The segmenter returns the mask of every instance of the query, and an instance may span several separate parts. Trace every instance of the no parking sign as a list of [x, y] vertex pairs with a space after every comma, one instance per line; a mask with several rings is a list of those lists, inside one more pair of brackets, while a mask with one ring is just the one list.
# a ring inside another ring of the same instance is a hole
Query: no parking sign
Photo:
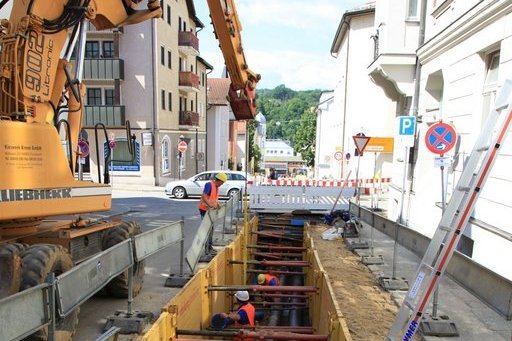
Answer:
[[425, 142], [427, 147], [432, 153], [439, 154], [444, 154], [451, 150], [454, 146], [457, 138], [455, 130], [453, 126], [449, 124], [442, 122], [438, 122], [430, 127], [427, 131], [425, 137]]

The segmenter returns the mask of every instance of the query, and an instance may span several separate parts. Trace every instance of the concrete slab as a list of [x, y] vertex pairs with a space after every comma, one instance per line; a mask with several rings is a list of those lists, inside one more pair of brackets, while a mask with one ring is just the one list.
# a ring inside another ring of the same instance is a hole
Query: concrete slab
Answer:
[[459, 332], [454, 321], [450, 320], [450, 318], [446, 315], [438, 315], [435, 319], [429, 314], [427, 314], [420, 323], [420, 330], [423, 335], [427, 336], [450, 337], [455, 337], [459, 336]]
[[361, 262], [366, 265], [380, 265], [384, 263], [384, 261], [382, 255], [375, 255], [373, 256], [369, 255], [367, 256], [362, 256], [361, 258]]
[[119, 334], [141, 334], [144, 329], [150, 324], [154, 317], [154, 313], [147, 311], [136, 311], [129, 314], [125, 311], [116, 311], [114, 315], [108, 317], [103, 331], [107, 331], [114, 327], [120, 328]]

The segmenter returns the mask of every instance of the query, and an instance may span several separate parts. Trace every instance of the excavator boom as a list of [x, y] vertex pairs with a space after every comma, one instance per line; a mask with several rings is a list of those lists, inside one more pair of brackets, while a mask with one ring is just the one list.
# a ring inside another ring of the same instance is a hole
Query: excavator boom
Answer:
[[261, 77], [249, 69], [246, 60], [243, 49], [241, 37], [242, 27], [240, 23], [235, 4], [233, 0], [207, 0], [214, 30], [224, 57], [227, 70], [231, 79], [231, 84], [228, 99], [232, 108], [234, 115], [237, 120], [252, 119], [256, 116], [256, 105], [255, 100], [256, 86]]

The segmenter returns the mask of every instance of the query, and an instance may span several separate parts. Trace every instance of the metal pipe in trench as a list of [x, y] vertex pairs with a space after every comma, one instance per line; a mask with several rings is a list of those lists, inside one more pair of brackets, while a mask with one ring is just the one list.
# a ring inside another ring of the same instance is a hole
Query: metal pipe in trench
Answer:
[[[259, 265], [264, 266], [271, 266], [278, 267], [282, 266], [291, 267], [309, 267], [309, 263], [305, 261], [248, 261], [245, 263], [249, 264]], [[228, 263], [231, 264], [243, 264], [244, 262], [243, 261], [233, 260], [229, 260]]]
[[252, 244], [254, 245], [249, 245], [248, 248], [263, 249], [269, 249], [275, 251], [305, 251], [308, 249], [305, 247], [285, 246], [273, 245], [263, 245], [255, 244], [257, 245]]
[[[256, 292], [316, 292], [318, 288], [311, 286], [271, 286], [249, 285], [235, 285], [233, 286], [209, 286], [207, 291], [235, 291], [244, 290]], [[300, 279], [302, 277], [294, 276]], [[302, 283], [299, 280], [298, 283]]]
[[[270, 330], [252, 331], [243, 330], [221, 331], [199, 330], [185, 330], [177, 329], [176, 331], [177, 335], [209, 336], [218, 337], [234, 337], [238, 336], [243, 338], [267, 339], [282, 340], [328, 341], [328, 335], [314, 335], [294, 333], [284, 332], [275, 332]], [[178, 338], [177, 340], [186, 340], [184, 339]]]
[[253, 269], [249, 269], [245, 272], [252, 273], [263, 273], [267, 272], [271, 274], [278, 275], [298, 275], [305, 276], [306, 274], [307, 273], [296, 271], [289, 271], [275, 270], [271, 270]]

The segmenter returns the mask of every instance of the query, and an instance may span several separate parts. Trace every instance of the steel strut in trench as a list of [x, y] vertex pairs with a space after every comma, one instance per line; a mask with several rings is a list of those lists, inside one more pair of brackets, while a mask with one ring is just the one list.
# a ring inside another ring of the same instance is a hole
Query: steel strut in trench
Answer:
[[496, 101], [495, 108], [491, 112], [471, 153], [452, 196], [416, 274], [414, 283], [410, 288], [404, 300], [397, 316], [389, 332], [387, 340], [391, 341], [400, 340], [407, 341], [412, 339], [418, 328], [425, 309], [431, 296], [439, 284], [453, 253], [474, 209], [477, 200], [495, 162], [500, 148], [509, 131], [512, 119], [512, 80], [507, 80], [504, 85]]

